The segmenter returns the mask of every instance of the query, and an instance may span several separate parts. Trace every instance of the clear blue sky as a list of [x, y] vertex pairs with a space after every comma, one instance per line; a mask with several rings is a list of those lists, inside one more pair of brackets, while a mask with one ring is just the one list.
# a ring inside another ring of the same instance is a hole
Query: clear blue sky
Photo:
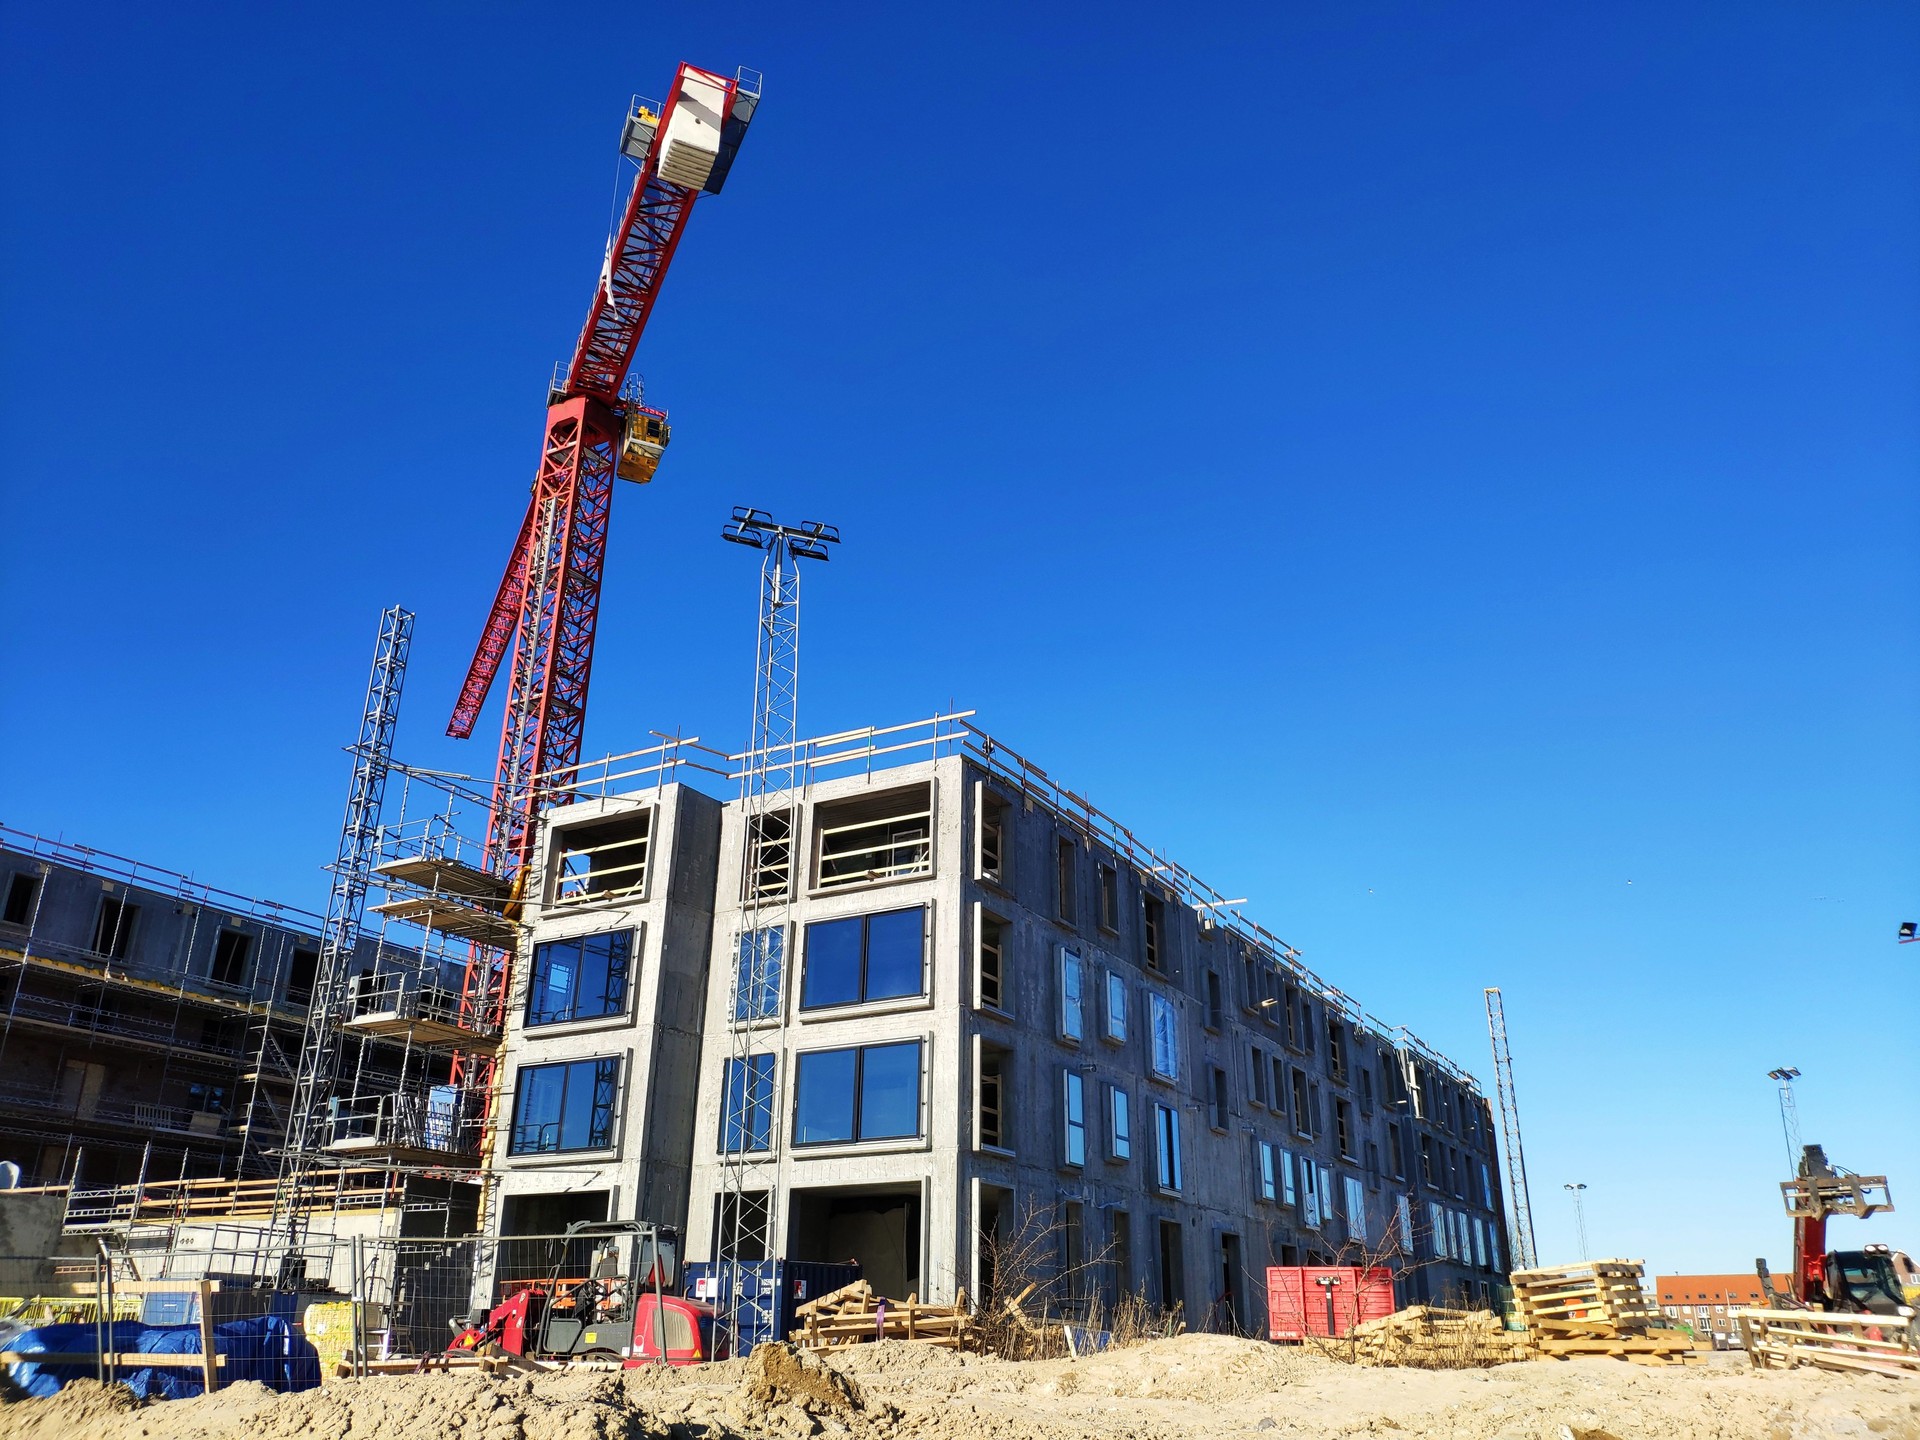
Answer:
[[532, 476], [548, 370], [573, 340], [599, 267], [626, 99], [665, 88], [676, 61], [763, 68], [768, 96], [725, 195], [700, 202], [641, 354], [676, 436], [658, 482], [617, 496], [588, 751], [632, 748], [652, 726], [739, 743], [751, 693], [752, 558], [716, 533], [735, 502], [839, 523], [847, 543], [808, 591], [806, 728], [920, 717], [952, 701], [1250, 907], [1332, 980], [1488, 1075], [1480, 987], [1506, 987], [1544, 1253], [1574, 1252], [1565, 1181], [1586, 1181], [1594, 1249], [1711, 1270], [1785, 1257], [1779, 1129], [1766, 1069], [1799, 1065], [1806, 1130], [1844, 1164], [1889, 1171], [1907, 1210], [1869, 1229], [1920, 1250], [1914, 948], [1892, 944], [1897, 922], [1920, 917], [1916, 559], [1920, 441], [1920, 10], [1903, 3], [1714, 4], [1522, 5], [1037, 6], [11, 5], [0, 22], [0, 346], [1, 820], [183, 868], [225, 886], [318, 905], [376, 613], [397, 599], [420, 613], [400, 749], [417, 763], [488, 769], [495, 718], [464, 748], [440, 734]]

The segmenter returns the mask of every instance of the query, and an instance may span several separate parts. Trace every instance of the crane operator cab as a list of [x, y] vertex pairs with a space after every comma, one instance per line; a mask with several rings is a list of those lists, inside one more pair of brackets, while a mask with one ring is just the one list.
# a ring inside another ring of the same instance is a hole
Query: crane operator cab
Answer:
[[652, 480], [671, 434], [666, 411], [633, 405], [626, 410], [622, 438], [616, 468], [619, 478], [643, 484]]

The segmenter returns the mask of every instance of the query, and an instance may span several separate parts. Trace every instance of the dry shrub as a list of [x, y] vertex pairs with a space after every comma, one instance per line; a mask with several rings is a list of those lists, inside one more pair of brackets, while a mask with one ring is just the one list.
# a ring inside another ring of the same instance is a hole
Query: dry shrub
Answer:
[[1011, 1233], [982, 1238], [984, 1268], [993, 1277], [977, 1300], [970, 1342], [983, 1353], [1009, 1359], [1059, 1358], [1070, 1354], [1064, 1323], [1107, 1333], [1109, 1349], [1179, 1334], [1185, 1327], [1180, 1306], [1162, 1308], [1137, 1291], [1109, 1297], [1106, 1283], [1115, 1259], [1110, 1246], [1076, 1264], [1063, 1263], [1065, 1228], [1050, 1208], [1030, 1204]]

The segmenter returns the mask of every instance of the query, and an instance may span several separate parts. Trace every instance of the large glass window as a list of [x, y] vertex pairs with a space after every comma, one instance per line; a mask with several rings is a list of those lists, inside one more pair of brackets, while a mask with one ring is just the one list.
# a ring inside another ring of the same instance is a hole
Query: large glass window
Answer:
[[779, 1014], [783, 976], [785, 931], [783, 927], [771, 927], [741, 934], [737, 941], [732, 1017], [737, 1021], [771, 1018]]
[[1105, 1032], [1107, 1039], [1122, 1044], [1127, 1038], [1127, 993], [1124, 979], [1118, 972], [1109, 970], [1106, 974]]
[[1177, 1079], [1179, 1073], [1178, 1013], [1172, 1001], [1164, 995], [1155, 993], [1150, 996], [1151, 1040], [1151, 1063], [1154, 1075], [1170, 1080]]
[[770, 1147], [773, 1106], [774, 1055], [769, 1054], [747, 1056], [745, 1062], [730, 1058], [725, 1061], [723, 1107], [720, 1146], [724, 1154], [767, 1151]]
[[1278, 1199], [1278, 1183], [1276, 1157], [1276, 1147], [1265, 1141], [1256, 1141], [1259, 1171], [1260, 1199], [1275, 1203]]
[[801, 1145], [911, 1137], [920, 1134], [921, 1041], [801, 1053], [797, 1058], [795, 1143]]
[[1082, 1038], [1084, 1031], [1084, 1012], [1085, 968], [1081, 956], [1073, 950], [1062, 947], [1059, 952], [1060, 994], [1059, 1034], [1066, 1039], [1077, 1041]]
[[1086, 1148], [1085, 1130], [1084, 1079], [1079, 1073], [1067, 1070], [1064, 1074], [1063, 1104], [1064, 1162], [1075, 1167], [1084, 1165]]
[[540, 943], [535, 946], [526, 1023], [531, 1026], [615, 1015], [625, 1011], [633, 931], [625, 930]]
[[805, 961], [800, 1008], [811, 1009], [922, 994], [924, 990], [923, 967], [924, 906], [810, 924], [806, 928]]
[[604, 1148], [612, 1144], [613, 1114], [618, 1086], [619, 1060], [605, 1057], [554, 1065], [522, 1067], [517, 1074], [510, 1154], [521, 1155]]
[[1155, 1104], [1156, 1177], [1159, 1188], [1164, 1191], [1177, 1192], [1182, 1188], [1180, 1133], [1177, 1113], [1169, 1107]]

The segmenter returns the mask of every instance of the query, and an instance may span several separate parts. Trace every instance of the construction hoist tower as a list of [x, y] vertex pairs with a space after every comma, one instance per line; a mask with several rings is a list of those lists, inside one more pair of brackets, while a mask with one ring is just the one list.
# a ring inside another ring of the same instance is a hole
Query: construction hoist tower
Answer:
[[1511, 1211], [1511, 1269], [1529, 1269], [1537, 1264], [1535, 1241], [1508, 1039], [1501, 990], [1488, 986], [1485, 995], [1503, 1137], [1508, 1198]]
[[786, 527], [761, 510], [736, 506], [722, 538], [761, 550], [752, 738], [741, 769], [742, 851], [742, 918], [733, 942], [734, 980], [730, 997], [730, 1049], [723, 1084], [721, 1198], [714, 1255], [729, 1336], [739, 1354], [742, 1334], [775, 1334], [775, 1294], [766, 1287], [741, 1284], [739, 1262], [774, 1256], [779, 1232], [777, 1206], [781, 1127], [777, 1122], [776, 1075], [785, 1040], [784, 962], [791, 950], [789, 926], [795, 871], [798, 797], [807, 776], [796, 744], [800, 621], [800, 560], [828, 560], [827, 545], [840, 543], [837, 528], [814, 521]]
[[326, 1106], [337, 1084], [340, 1059], [340, 1033], [350, 968], [359, 942], [365, 902], [377, 856], [380, 821], [415, 617], [397, 604], [381, 616], [358, 736], [352, 750], [354, 764], [336, 856], [313, 986], [294, 1083], [274, 1202], [273, 1229], [293, 1246], [302, 1238], [302, 1192], [326, 1143]]

